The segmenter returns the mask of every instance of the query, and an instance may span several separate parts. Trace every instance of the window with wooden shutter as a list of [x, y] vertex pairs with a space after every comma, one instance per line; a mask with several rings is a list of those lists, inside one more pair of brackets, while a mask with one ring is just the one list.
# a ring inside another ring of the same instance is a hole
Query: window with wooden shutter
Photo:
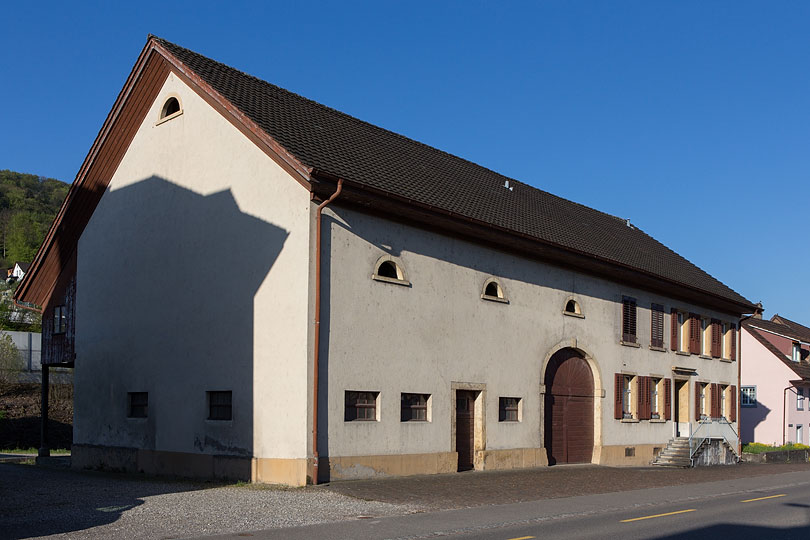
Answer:
[[703, 392], [701, 383], [696, 381], [695, 384], [695, 420], [698, 421], [701, 419], [701, 397]]
[[730, 326], [730, 360], [736, 360], [737, 354], [737, 340], [736, 325], [732, 323]]
[[719, 415], [718, 413], [719, 409], [719, 395], [718, 386], [720, 386], [715, 383], [709, 385], [710, 387], [710, 408], [708, 416], [716, 419]]
[[664, 348], [664, 309], [662, 305], [656, 304], [651, 304], [651, 347]]
[[647, 415], [647, 399], [648, 399], [646, 382], [647, 378], [642, 376], [636, 377], [637, 381], [637, 403], [638, 419], [649, 419]]
[[700, 319], [699, 315], [690, 312], [688, 321], [689, 335], [689, 343], [688, 350], [690, 354], [700, 354]]
[[722, 340], [721, 331], [721, 325], [720, 321], [716, 319], [711, 319], [711, 356], [717, 358], [721, 357], [721, 338]]
[[629, 343], [637, 343], [637, 335], [636, 331], [637, 327], [637, 312], [636, 299], [628, 297], [623, 297], [622, 302], [622, 341]]
[[737, 422], [737, 389], [735, 385], [731, 385], [730, 388], [730, 422]]
[[670, 317], [671, 329], [671, 350], [675, 351], [679, 351], [679, 330], [678, 313], [676, 309], [672, 308]]
[[664, 379], [664, 408], [665, 420], [671, 420], [672, 405], [671, 400], [672, 385], [671, 379]]
[[616, 373], [614, 380], [615, 381], [614, 388], [615, 393], [614, 398], [614, 419], [623, 419], [623, 389], [624, 377], [621, 373]]

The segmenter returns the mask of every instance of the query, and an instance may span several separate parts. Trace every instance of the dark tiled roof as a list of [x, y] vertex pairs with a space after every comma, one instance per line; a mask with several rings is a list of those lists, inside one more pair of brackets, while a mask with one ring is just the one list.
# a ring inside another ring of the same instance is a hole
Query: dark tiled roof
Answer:
[[794, 340], [810, 343], [810, 330], [798, 324], [796, 328], [782, 323], [771, 320], [757, 319], [747, 319], [745, 322], [746, 326], [752, 326], [763, 330], [767, 332], [771, 332], [780, 334]]
[[806, 359], [799, 362], [794, 362], [767, 339], [767, 332], [764, 332], [760, 329], [767, 329], [784, 335], [788, 335], [789, 330], [783, 325], [770, 321], [758, 319], [746, 319], [742, 324], [751, 335], [782, 362], [801, 378], [810, 380], [810, 365]]
[[15, 264], [20, 267], [20, 268], [23, 272], [27, 272], [30, 267], [31, 263], [29, 262], [16, 262]]
[[[485, 223], [517, 232], [571, 250], [623, 265], [745, 305], [750, 305], [749, 301], [690, 262], [624, 220], [564, 199], [499, 174], [476, 164], [370, 124], [290, 92], [159, 38], [153, 38], [230, 102], [305, 165], [352, 183], [366, 186]], [[503, 188], [507, 179], [513, 190]]]
[[810, 328], [807, 327], [778, 314], [776, 314], [771, 318], [771, 322], [782, 324], [789, 327], [791, 330], [801, 341], [810, 342]]

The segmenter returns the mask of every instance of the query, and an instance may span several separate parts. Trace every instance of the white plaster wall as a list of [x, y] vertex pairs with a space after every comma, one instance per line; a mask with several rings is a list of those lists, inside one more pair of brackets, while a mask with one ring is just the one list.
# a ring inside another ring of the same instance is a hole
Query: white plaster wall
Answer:
[[[605, 395], [596, 399], [597, 436], [604, 445], [664, 443], [673, 436], [673, 423], [623, 423], [613, 418], [614, 373], [626, 371], [640, 375], [671, 376], [673, 366], [697, 369], [698, 375], [690, 380], [690, 420], [693, 416], [694, 380], [737, 385], [737, 363], [676, 354], [669, 350], [670, 306], [731, 321], [726, 315], [636, 289], [526, 259], [342, 208], [331, 207], [324, 224], [330, 257], [325, 266], [324, 293], [331, 305], [324, 307], [325, 351], [328, 346], [328, 391], [321, 391], [328, 410], [328, 424], [320, 428], [319, 438], [333, 456], [442, 452], [451, 451], [452, 381], [486, 384], [486, 445], [488, 449], [540, 447], [541, 374], [543, 363], [557, 348], [573, 343], [592, 357], [597, 367], [594, 375], [596, 391]], [[380, 391], [380, 422], [343, 422], [345, 390]], [[432, 394], [432, 423], [400, 423], [400, 392]], [[637, 298], [639, 348], [621, 346], [621, 295]], [[371, 280], [376, 260], [387, 253], [400, 259], [411, 288]], [[650, 350], [650, 303], [664, 304], [665, 352]], [[516, 424], [498, 423], [498, 396], [523, 398], [523, 422]], [[498, 276], [510, 304], [488, 302], [479, 298], [486, 278]], [[586, 318], [582, 319], [562, 315], [565, 302], [573, 294]]]
[[[287, 458], [307, 456], [307, 309], [308, 303], [309, 193], [173, 74], [169, 76], [137, 133], [79, 242], [77, 278], [77, 334], [75, 442], [177, 451]], [[208, 422], [205, 391], [230, 389], [233, 393], [233, 422]], [[149, 391], [149, 419], [126, 419], [126, 392]], [[170, 94], [180, 98], [183, 114], [156, 126], [161, 106]]]

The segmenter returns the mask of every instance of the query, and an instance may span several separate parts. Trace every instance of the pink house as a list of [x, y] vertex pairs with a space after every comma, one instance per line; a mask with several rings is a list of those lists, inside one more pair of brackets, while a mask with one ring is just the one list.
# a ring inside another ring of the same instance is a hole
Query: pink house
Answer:
[[775, 314], [770, 320], [752, 318], [742, 322], [741, 345], [740, 425], [742, 441], [781, 445], [789, 442], [810, 444], [810, 328]]

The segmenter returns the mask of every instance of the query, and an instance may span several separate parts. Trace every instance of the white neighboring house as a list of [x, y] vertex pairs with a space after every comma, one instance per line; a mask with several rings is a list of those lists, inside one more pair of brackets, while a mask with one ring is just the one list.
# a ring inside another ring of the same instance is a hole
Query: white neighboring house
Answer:
[[8, 277], [8, 281], [11, 282], [17, 281], [22, 279], [27, 272], [30, 266], [31, 262], [15, 262], [15, 263]]

